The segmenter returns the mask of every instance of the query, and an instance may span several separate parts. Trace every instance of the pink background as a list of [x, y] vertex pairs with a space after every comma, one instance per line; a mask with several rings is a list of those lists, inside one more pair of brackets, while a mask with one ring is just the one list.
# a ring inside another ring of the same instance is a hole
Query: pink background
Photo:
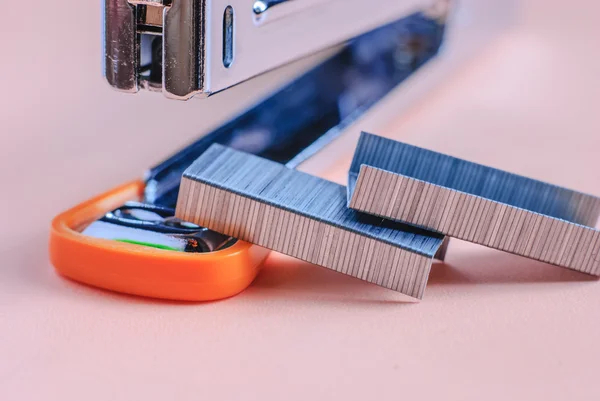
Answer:
[[[600, 400], [598, 368], [600, 361], [600, 283], [585, 275], [457, 241], [452, 242], [446, 264], [435, 264], [423, 302], [411, 303], [392, 292], [289, 258], [273, 254], [256, 282], [243, 294], [225, 301], [201, 304], [180, 304], [125, 296], [83, 286], [57, 276], [48, 261], [46, 248], [50, 219], [57, 213], [115, 185], [140, 176], [143, 170], [221, 121], [296, 70], [294, 65], [207, 100], [176, 102], [151, 94], [128, 96], [111, 91], [100, 79], [100, 2], [68, 0], [57, 2], [10, 2], [3, 6], [0, 36], [2, 87], [0, 118], [0, 169], [2, 224], [0, 230], [0, 400], [243, 400], [264, 399], [287, 400], [396, 400], [405, 398], [453, 400]], [[600, 196], [599, 164], [600, 130], [600, 3], [596, 1], [462, 1], [444, 54], [316, 158], [301, 168], [343, 183], [358, 132], [363, 129]]]

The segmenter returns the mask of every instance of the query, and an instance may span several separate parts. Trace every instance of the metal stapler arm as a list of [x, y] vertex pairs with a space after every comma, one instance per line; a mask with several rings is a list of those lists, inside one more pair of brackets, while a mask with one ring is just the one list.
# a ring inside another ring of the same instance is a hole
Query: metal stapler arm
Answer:
[[205, 97], [228, 88], [258, 75], [319, 51], [342, 43], [361, 34], [401, 18], [427, 6], [430, 0], [313, 0], [104, 0], [105, 13], [104, 36], [105, 76], [110, 86], [125, 92], [136, 93], [140, 88], [161, 91], [168, 97], [175, 99], [188, 99], [197, 95]]

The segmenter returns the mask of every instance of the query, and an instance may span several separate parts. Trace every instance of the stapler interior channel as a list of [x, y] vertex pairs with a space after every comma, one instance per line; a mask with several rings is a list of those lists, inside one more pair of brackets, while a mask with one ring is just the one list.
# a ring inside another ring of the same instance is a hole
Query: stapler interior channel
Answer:
[[257, 0], [104, 0], [104, 71], [106, 80], [114, 89], [129, 93], [145, 90], [159, 92], [171, 99], [205, 98], [269, 71], [327, 49], [332, 50], [321, 60], [211, 132], [200, 132], [199, 139], [146, 171], [140, 180], [122, 185], [63, 213], [53, 220], [50, 248], [51, 259], [59, 273], [77, 281], [116, 291], [145, 296], [184, 300], [209, 300], [223, 298], [240, 292], [252, 282], [269, 251], [176, 218], [174, 212], [182, 174], [207, 148], [216, 143], [281, 163], [293, 168], [315, 154], [416, 71], [435, 57], [443, 42], [450, 1], [379, 0], [368, 3], [355, 0]]

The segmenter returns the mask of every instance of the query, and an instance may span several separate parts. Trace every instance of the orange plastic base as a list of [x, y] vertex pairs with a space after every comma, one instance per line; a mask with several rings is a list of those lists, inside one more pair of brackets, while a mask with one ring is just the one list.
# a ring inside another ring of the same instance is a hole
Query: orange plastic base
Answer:
[[50, 260], [60, 274], [77, 281], [105, 289], [136, 295], [175, 300], [196, 301], [205, 301], [221, 299], [235, 295], [247, 288], [255, 278], [262, 263], [269, 253], [266, 249], [241, 241], [226, 249], [209, 253], [196, 254], [171, 251], [84, 236], [79, 231], [88, 224], [129, 200], [140, 200], [144, 185], [142, 181], [136, 181], [117, 188], [83, 203], [57, 216], [52, 223], [50, 239]]

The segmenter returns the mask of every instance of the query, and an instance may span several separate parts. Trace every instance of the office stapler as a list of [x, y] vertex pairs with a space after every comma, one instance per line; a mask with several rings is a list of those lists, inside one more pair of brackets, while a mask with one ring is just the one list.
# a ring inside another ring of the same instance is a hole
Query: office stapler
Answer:
[[104, 0], [104, 70], [106, 82], [116, 90], [128, 93], [150, 90], [179, 101], [198, 97], [197, 107], [204, 107], [205, 98], [272, 70], [321, 51], [325, 54], [318, 62], [212, 131], [200, 133], [200, 138], [145, 172], [140, 180], [122, 185], [60, 214], [53, 220], [50, 241], [50, 260], [61, 275], [86, 284], [128, 294], [169, 299], [198, 301], [225, 298], [241, 292], [252, 282], [269, 251], [262, 248], [173, 217], [182, 172], [211, 145], [217, 143], [295, 168], [341, 135], [346, 127], [358, 119], [421, 68], [434, 60], [444, 42], [453, 3], [446, 0], [375, 0], [368, 3], [356, 0], [257, 0]]

